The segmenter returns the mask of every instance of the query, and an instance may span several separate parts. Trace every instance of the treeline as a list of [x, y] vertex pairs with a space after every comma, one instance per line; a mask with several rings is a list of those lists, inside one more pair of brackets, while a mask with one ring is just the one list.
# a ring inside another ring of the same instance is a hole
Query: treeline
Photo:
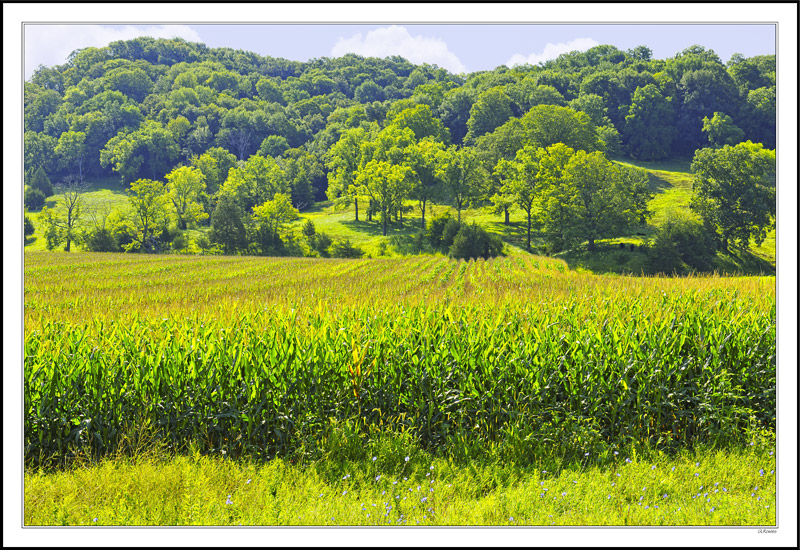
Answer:
[[[25, 86], [25, 163], [26, 205], [36, 210], [53, 191], [53, 182], [80, 185], [86, 179], [117, 174], [132, 196], [154, 181], [169, 189], [169, 175], [186, 168], [196, 181], [189, 199], [205, 215], [187, 216], [172, 198], [171, 223], [147, 235], [151, 238], [197, 225], [212, 224], [211, 238], [226, 251], [246, 251], [255, 239], [245, 229], [259, 225], [266, 203], [288, 199], [288, 207], [301, 211], [326, 198], [355, 206], [355, 217], [378, 215], [385, 235], [389, 219], [402, 224], [409, 199], [417, 202], [425, 226], [425, 212], [432, 201], [452, 204], [459, 213], [467, 205], [492, 204], [507, 218], [510, 207], [521, 207], [530, 223], [542, 229], [555, 249], [582, 240], [592, 241], [646, 219], [644, 176], [609, 164], [608, 158], [662, 159], [708, 147], [719, 148], [748, 140], [775, 147], [775, 56], [733, 57], [726, 65], [711, 51], [695, 45], [667, 60], [656, 60], [645, 46], [623, 52], [609, 45], [571, 53], [537, 66], [499, 67], [495, 70], [458, 76], [431, 65], [415, 66], [399, 56], [380, 59], [349, 55], [301, 63], [173, 39], [139, 38], [73, 52], [65, 65], [39, 68]], [[125, 247], [147, 249], [129, 213], [96, 221], [96, 227], [111, 225]], [[597, 183], [600, 174], [606, 183], [602, 188], [584, 191], [584, 204], [558, 210], [559, 198]]]

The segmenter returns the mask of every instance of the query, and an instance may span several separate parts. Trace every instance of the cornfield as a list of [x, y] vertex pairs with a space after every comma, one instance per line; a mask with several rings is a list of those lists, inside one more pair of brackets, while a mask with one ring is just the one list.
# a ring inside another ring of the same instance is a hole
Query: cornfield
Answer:
[[465, 445], [514, 445], [525, 450], [563, 445], [586, 451], [598, 446], [643, 442], [657, 448], [680, 448], [702, 443], [722, 445], [741, 441], [748, 428], [775, 430], [776, 380], [776, 315], [774, 278], [600, 276], [567, 270], [563, 263], [549, 258], [513, 257], [462, 263], [433, 256], [404, 259], [337, 260], [25, 253], [24, 394], [25, 457], [29, 465], [66, 457], [82, 447], [98, 456], [115, 452], [130, 426], [146, 422], [175, 450], [193, 446], [203, 452], [266, 458], [311, 450], [333, 425], [348, 423], [361, 433], [408, 432], [426, 449], [449, 449]]

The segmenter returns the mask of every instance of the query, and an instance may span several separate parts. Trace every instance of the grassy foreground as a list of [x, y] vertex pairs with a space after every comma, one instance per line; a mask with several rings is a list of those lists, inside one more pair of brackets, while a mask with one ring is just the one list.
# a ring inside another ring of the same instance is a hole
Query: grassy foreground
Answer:
[[152, 453], [132, 459], [117, 458], [54, 473], [30, 472], [25, 475], [25, 525], [205, 525], [216, 526], [261, 525], [436, 526], [493, 525], [573, 526], [636, 525], [765, 526], [776, 525], [775, 447], [764, 441], [735, 450], [686, 452], [672, 458], [656, 455], [649, 460], [619, 454], [605, 466], [591, 465], [591, 458], [555, 472], [484, 463], [460, 465], [414, 452], [406, 459], [377, 454], [360, 462], [324, 461], [298, 467], [278, 458], [266, 463], [227, 460], [198, 455], [161, 458]]

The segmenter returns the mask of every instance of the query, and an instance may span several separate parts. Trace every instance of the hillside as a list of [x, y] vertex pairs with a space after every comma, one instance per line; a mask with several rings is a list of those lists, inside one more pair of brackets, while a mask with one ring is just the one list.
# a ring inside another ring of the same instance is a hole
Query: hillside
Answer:
[[[647, 225], [631, 233], [600, 241], [598, 250], [590, 253], [579, 248], [553, 256], [566, 262], [569, 269], [582, 269], [599, 273], [653, 273], [646, 254], [629, 251], [631, 243], [637, 248], [646, 246], [669, 212], [678, 212], [693, 216], [688, 207], [691, 194], [692, 176], [688, 171], [688, 161], [638, 162], [629, 159], [618, 163], [642, 168], [648, 171], [653, 198], [647, 204], [653, 214]], [[347, 239], [363, 250], [368, 257], [394, 257], [424, 253], [416, 246], [414, 236], [421, 230], [421, 218], [418, 206], [409, 200], [407, 204], [411, 209], [404, 217], [402, 227], [396, 222], [389, 225], [389, 234], [383, 238], [377, 217], [370, 223], [362, 213], [360, 221], [354, 221], [354, 207], [336, 207], [329, 201], [322, 201], [301, 212], [299, 219], [289, 225], [291, 231], [299, 233], [304, 220], [312, 220], [317, 230], [335, 239]], [[476, 222], [490, 232], [501, 237], [506, 246], [506, 255], [526, 255], [524, 213], [514, 209], [510, 215], [510, 224], [503, 223], [503, 217], [494, 213], [490, 207], [466, 208], [462, 215], [466, 222]], [[749, 252], [736, 255], [718, 253], [714, 270], [720, 273], [741, 274], [771, 274], [775, 272], [775, 230], [771, 230], [762, 246], [752, 246]], [[127, 197], [113, 178], [95, 180], [85, 195], [88, 212], [103, 212], [126, 206]], [[35, 234], [26, 240], [25, 250], [46, 250], [46, 241], [41, 224], [37, 224], [35, 210], [31, 216], [37, 226]], [[179, 253], [194, 254], [203, 252], [197, 246], [197, 239], [211, 230], [208, 226], [188, 231], [188, 246]], [[429, 205], [426, 220], [449, 211], [455, 217], [455, 209], [448, 205]], [[534, 254], [544, 254], [545, 241], [540, 235], [534, 238]], [[48, 207], [54, 205], [55, 197], [47, 200]], [[629, 248], [620, 250], [620, 242]], [[76, 251], [83, 248], [76, 245]]]

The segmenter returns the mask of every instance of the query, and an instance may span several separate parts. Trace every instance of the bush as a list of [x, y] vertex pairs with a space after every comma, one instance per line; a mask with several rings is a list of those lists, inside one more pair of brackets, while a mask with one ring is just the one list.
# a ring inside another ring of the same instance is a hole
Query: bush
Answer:
[[46, 198], [44, 194], [40, 190], [29, 187], [24, 194], [24, 203], [26, 207], [30, 210], [38, 210], [44, 207]]
[[32, 222], [29, 218], [28, 216], [24, 216], [24, 236], [27, 237], [34, 234], [35, 232], [35, 228]]
[[687, 217], [672, 214], [665, 222], [656, 234], [650, 252], [651, 264], [655, 270], [666, 273], [691, 270], [706, 271], [712, 268], [716, 252], [716, 245], [713, 233], [705, 228], [702, 224]]
[[449, 221], [453, 221], [449, 213], [445, 213], [445, 214], [435, 217], [428, 222], [425, 234], [426, 238], [433, 249], [442, 249], [442, 238], [445, 227]]
[[31, 188], [41, 191], [45, 197], [53, 195], [54, 191], [51, 182], [42, 168], [38, 167], [35, 171], [32, 172], [27, 182]]
[[172, 246], [174, 250], [183, 250], [189, 245], [188, 238], [184, 232], [178, 232], [175, 236], [172, 241]]
[[341, 240], [334, 241], [330, 248], [330, 255], [336, 258], [359, 258], [364, 255], [364, 251], [361, 249], [353, 245], [349, 239], [343, 239]]
[[83, 236], [82, 243], [86, 250], [94, 252], [113, 252], [121, 250], [119, 244], [116, 238], [109, 229], [102, 227], [86, 232]]
[[454, 258], [469, 259], [473, 259], [482, 258], [487, 259], [502, 254], [503, 244], [499, 237], [490, 234], [474, 222], [471, 224], [463, 224], [454, 238], [449, 251], [450, 256]]
[[325, 233], [319, 232], [314, 235], [309, 241], [311, 248], [315, 250], [323, 257], [329, 256], [328, 248], [332, 245], [333, 241], [331, 237]]
[[316, 233], [315, 225], [310, 219], [306, 219], [306, 220], [302, 226], [301, 230], [302, 234], [306, 236], [310, 241]]

